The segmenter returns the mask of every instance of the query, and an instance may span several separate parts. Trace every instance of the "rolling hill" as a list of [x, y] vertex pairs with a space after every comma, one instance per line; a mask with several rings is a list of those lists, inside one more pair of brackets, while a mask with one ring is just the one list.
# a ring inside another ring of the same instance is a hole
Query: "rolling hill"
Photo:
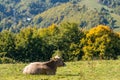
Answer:
[[[95, 26], [101, 23], [99, 23], [99, 22], [101, 18], [101, 14], [108, 22], [110, 22], [109, 19], [113, 19], [113, 21], [117, 21], [114, 24], [115, 28], [114, 26], [115, 31], [119, 31], [120, 29], [119, 27], [120, 23], [119, 25], [120, 16], [112, 12], [114, 9], [108, 7], [97, 2], [99, 1], [95, 0], [81, 0], [83, 1], [79, 1], [76, 3], [70, 3], [72, 2], [65, 3], [55, 7], [49, 9], [40, 14], [39, 14], [33, 18], [33, 22], [37, 22], [34, 24], [40, 27], [46, 27], [52, 24], [53, 23], [60, 24], [62, 22], [71, 22], [76, 23], [83, 26], [80, 27], [85, 27], [86, 29], [90, 29], [90, 28]], [[102, 8], [106, 10], [105, 14], [101, 13], [100, 15], [100, 12]], [[111, 23], [108, 23], [108, 26], [111, 26]], [[107, 13], [109, 14], [106, 14]]]
[[58, 25], [61, 23], [67, 22], [76, 23], [81, 27], [84, 28], [89, 29], [97, 25], [102, 24], [110, 26], [114, 30], [119, 32], [120, 30], [120, 25], [119, 4], [120, 1], [118, 0], [79, 0], [33, 0], [35, 1], [29, 0], [13, 0], [15, 1], [9, 0], [3, 0], [5, 1], [1, 1], [0, 8], [2, 8], [2, 10], [0, 10], [0, 17], [1, 15], [0, 22], [0, 31], [5, 29], [9, 29], [13, 31], [14, 32], [18, 32], [21, 28], [29, 26], [46, 27], [54, 23]]

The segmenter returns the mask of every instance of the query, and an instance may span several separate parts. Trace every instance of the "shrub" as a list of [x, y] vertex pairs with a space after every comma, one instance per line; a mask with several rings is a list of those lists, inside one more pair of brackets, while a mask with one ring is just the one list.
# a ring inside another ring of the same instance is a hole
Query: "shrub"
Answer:
[[63, 57], [63, 52], [59, 50], [55, 50], [52, 56], [53, 57], [57, 55], [60, 57]]
[[83, 50], [84, 54], [83, 58], [86, 59], [92, 59], [96, 58], [101, 59], [117, 59], [117, 56], [120, 55], [119, 52], [120, 54], [120, 44], [119, 46], [120, 42], [120, 38], [119, 35], [115, 33], [107, 26], [101, 25], [96, 26], [98, 27], [92, 28], [86, 35], [86, 39], [85, 37], [82, 41], [84, 45]]
[[0, 58], [0, 63], [15, 63], [15, 60], [12, 59], [7, 57], [2, 57], [4, 58]]
[[7, 53], [8, 52], [1, 52], [0, 54], [0, 58], [5, 57]]

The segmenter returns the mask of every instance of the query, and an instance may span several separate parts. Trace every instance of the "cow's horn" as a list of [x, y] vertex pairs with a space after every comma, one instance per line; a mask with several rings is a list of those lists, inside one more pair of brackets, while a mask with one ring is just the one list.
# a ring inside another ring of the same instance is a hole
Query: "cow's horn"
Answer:
[[55, 57], [56, 58], [60, 58], [57, 54]]

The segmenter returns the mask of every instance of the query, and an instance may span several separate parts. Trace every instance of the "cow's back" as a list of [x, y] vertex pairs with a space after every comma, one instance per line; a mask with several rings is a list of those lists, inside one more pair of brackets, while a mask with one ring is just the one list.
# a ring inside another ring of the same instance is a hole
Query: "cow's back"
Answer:
[[30, 63], [29, 65], [24, 68], [23, 73], [26, 74], [46, 74], [46, 69], [50, 68], [43, 63], [41, 62], [33, 62], [35, 63]]

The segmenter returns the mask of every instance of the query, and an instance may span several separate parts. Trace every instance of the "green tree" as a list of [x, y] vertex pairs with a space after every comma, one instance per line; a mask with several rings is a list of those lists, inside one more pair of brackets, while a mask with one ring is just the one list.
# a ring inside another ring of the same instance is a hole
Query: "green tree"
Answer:
[[16, 60], [25, 61], [32, 61], [45, 60], [45, 54], [43, 53], [44, 49], [45, 42], [43, 42], [43, 41], [39, 36], [37, 32], [38, 32], [37, 29], [38, 28], [33, 28], [27, 27], [29, 28], [26, 28], [22, 30], [21, 30], [19, 34], [17, 34], [16, 39], [16, 52], [15, 57], [16, 55]]
[[58, 28], [59, 27], [54, 24], [52, 24], [52, 25], [46, 28], [40, 28], [38, 31], [39, 36], [41, 37], [44, 42], [45, 40], [46, 45], [46, 49], [44, 53], [46, 53], [46, 56], [49, 56], [49, 58], [53, 56], [51, 55], [55, 52], [53, 51], [58, 49], [58, 44], [57, 43], [59, 39], [58, 33], [59, 34], [60, 33]]
[[82, 48], [79, 48], [79, 43], [82, 38], [83, 38], [84, 34], [82, 30], [81, 30], [77, 24], [73, 23], [64, 23], [59, 26], [60, 32], [59, 36], [58, 34], [59, 38], [59, 39], [57, 43], [58, 47], [58, 49], [65, 52], [64, 55], [64, 59], [67, 60], [72, 60], [76, 59], [76, 60], [80, 59], [80, 54], [81, 56], [80, 52], [81, 50], [80, 49]]
[[0, 33], [0, 53], [5, 53], [3, 52], [7, 53], [2, 57], [6, 57], [13, 58], [13, 55], [15, 51], [15, 36], [12, 32], [5, 30], [1, 32]]

